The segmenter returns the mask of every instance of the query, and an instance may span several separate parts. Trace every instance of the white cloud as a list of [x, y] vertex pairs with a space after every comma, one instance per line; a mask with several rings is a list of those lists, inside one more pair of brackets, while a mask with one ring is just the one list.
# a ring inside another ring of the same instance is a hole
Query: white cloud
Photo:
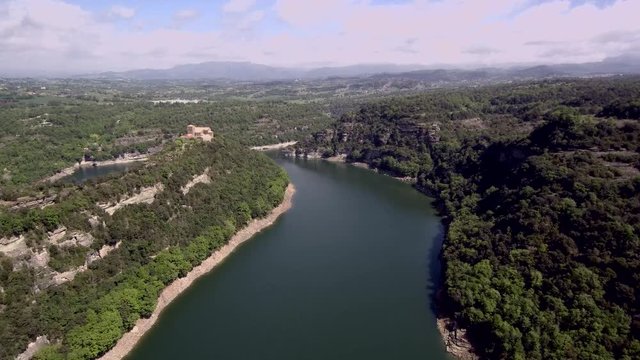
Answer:
[[265, 12], [257, 10], [249, 13], [243, 16], [237, 23], [236, 27], [240, 30], [246, 30], [252, 27], [259, 22], [265, 17]]
[[223, 11], [229, 13], [236, 13], [245, 12], [252, 8], [255, 4], [256, 0], [231, 0], [225, 3], [223, 7]]
[[[41, 69], [73, 73], [147, 67], [166, 67], [182, 63], [212, 60], [246, 60], [278, 65], [317, 63], [349, 64], [365, 62], [483, 64], [523, 62], [573, 62], [594, 61], [640, 50], [640, 25], [636, 18], [640, 11], [640, 1], [620, 0], [602, 9], [589, 2], [572, 8], [570, 0], [550, 0], [529, 8], [522, 7], [529, 0], [442, 0], [438, 1], [420, 0], [397, 4], [374, 5], [368, 0], [279, 0], [271, 9], [251, 10], [255, 1], [231, 1], [225, 5], [225, 19], [215, 31], [195, 31], [180, 30], [180, 25], [199, 16], [194, 10], [184, 10], [174, 14], [173, 22], [159, 28], [150, 26], [123, 28], [101, 20], [99, 15], [61, 0], [0, 0], [0, 72]], [[285, 25], [265, 33], [258, 32], [270, 23], [268, 19], [279, 18]], [[138, 21], [153, 21], [134, 15]]]
[[200, 13], [195, 10], [191, 9], [184, 9], [176, 12], [173, 16], [173, 28], [180, 28], [189, 22], [199, 17]]
[[134, 17], [136, 13], [135, 9], [128, 7], [119, 5], [116, 5], [112, 6], [108, 14], [115, 17], [119, 17], [125, 19], [129, 19]]
[[190, 9], [184, 9], [179, 11], [174, 14], [174, 19], [178, 21], [186, 21], [191, 20], [196, 18], [200, 15], [197, 11]]

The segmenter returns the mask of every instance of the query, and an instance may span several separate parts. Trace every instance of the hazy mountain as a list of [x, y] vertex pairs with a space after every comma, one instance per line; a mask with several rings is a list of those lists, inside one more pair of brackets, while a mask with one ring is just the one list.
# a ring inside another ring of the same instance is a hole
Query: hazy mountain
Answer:
[[87, 78], [119, 78], [141, 80], [176, 79], [222, 79], [247, 81], [281, 80], [363, 76], [381, 73], [399, 73], [425, 68], [419, 65], [373, 64], [354, 65], [339, 67], [325, 67], [308, 69], [277, 67], [246, 62], [206, 62], [197, 64], [180, 65], [167, 69], [145, 69], [120, 72], [109, 72], [80, 76]]
[[139, 80], [180, 80], [203, 79], [224, 79], [238, 81], [260, 81], [327, 78], [332, 77], [394, 77], [409, 78], [420, 81], [433, 82], [497, 80], [529, 78], [541, 78], [565, 76], [584, 76], [606, 74], [640, 74], [640, 58], [636, 57], [624, 56], [591, 63], [573, 64], [544, 65], [466, 70], [451, 68], [433, 70], [421, 65], [365, 64], [336, 67], [324, 67], [308, 69], [298, 68], [277, 67], [247, 62], [208, 62], [196, 64], [179, 65], [168, 69], [145, 69], [120, 72], [108, 72], [97, 74], [80, 76], [84, 78], [128, 79]]

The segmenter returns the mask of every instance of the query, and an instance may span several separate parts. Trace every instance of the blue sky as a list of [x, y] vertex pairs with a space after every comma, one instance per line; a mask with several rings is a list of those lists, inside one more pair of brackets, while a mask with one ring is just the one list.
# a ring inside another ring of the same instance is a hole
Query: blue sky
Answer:
[[610, 56], [640, 53], [640, 27], [636, 14], [640, 14], [640, 1], [634, 0], [263, 0], [0, 0], [0, 72], [40, 70], [74, 72], [169, 67], [177, 64], [207, 61], [248, 61], [276, 65], [341, 65], [359, 63], [451, 64], [465, 66], [523, 63], [550, 63], [598, 61]]

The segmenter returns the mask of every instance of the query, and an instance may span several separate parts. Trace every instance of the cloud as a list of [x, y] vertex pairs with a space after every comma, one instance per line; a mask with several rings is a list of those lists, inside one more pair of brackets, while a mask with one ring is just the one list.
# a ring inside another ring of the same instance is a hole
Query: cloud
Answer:
[[242, 17], [237, 23], [236, 27], [240, 30], [246, 30], [252, 28], [255, 24], [259, 22], [265, 17], [265, 12], [257, 10], [249, 13]]
[[640, 31], [611, 31], [599, 35], [595, 37], [592, 41], [596, 43], [602, 44], [621, 43], [632, 43], [640, 41]]
[[602, 6], [594, 2], [577, 3], [571, 0], [549, 0], [533, 3], [529, 0], [417, 0], [374, 4], [368, 0], [278, 0], [269, 7], [255, 8], [256, 1], [232, 0], [222, 6], [222, 20], [208, 29], [183, 27], [202, 14], [188, 8], [175, 13], [170, 22], [160, 25], [140, 13], [120, 12], [119, 19], [130, 17], [150, 25], [125, 27], [81, 6], [71, 4], [69, 0], [0, 0], [0, 71], [27, 71], [39, 69], [72, 73], [154, 67], [168, 67], [176, 64], [212, 60], [247, 60], [277, 65], [370, 63], [375, 62], [409, 63], [490, 64], [526, 62], [578, 62], [595, 61], [637, 51], [640, 47], [640, 25], [637, 21], [640, 1], [622, 0]]
[[252, 8], [255, 4], [256, 0], [231, 0], [225, 3], [223, 7], [223, 11], [229, 13], [238, 13], [245, 12]]
[[118, 5], [113, 5], [109, 11], [109, 15], [112, 17], [117, 17], [125, 19], [129, 19], [134, 17], [136, 13], [136, 10], [132, 8], [124, 6]]
[[173, 16], [174, 20], [179, 21], [188, 21], [196, 18], [200, 15], [197, 11], [190, 9], [185, 9], [178, 11]]
[[180, 28], [189, 22], [199, 17], [200, 13], [195, 10], [191, 9], [184, 9], [176, 12], [173, 16], [173, 28]]
[[486, 46], [473, 46], [475, 47], [468, 48], [463, 50], [463, 53], [475, 55], [489, 55], [498, 53], [501, 51], [498, 49]]

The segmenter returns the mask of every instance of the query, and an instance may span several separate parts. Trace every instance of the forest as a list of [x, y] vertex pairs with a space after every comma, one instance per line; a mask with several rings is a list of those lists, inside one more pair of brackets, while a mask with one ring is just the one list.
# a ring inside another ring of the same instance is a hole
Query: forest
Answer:
[[[0, 209], [0, 238], [23, 236], [28, 247], [18, 256], [0, 255], [0, 359], [10, 359], [25, 350], [28, 343], [38, 336], [46, 334], [52, 343], [37, 353], [35, 359], [93, 359], [104, 353], [142, 317], [148, 317], [155, 307], [159, 292], [172, 281], [183, 276], [229, 240], [232, 235], [252, 219], [264, 216], [282, 200], [288, 181], [286, 173], [266, 156], [220, 135], [210, 143], [179, 139], [170, 141], [140, 169], [121, 175], [88, 182], [78, 186], [67, 183], [55, 183], [46, 190], [57, 195], [55, 203], [44, 208]], [[156, 189], [151, 201], [132, 204], [113, 210], [113, 205], [126, 198]], [[192, 182], [199, 176], [206, 176], [210, 181]], [[60, 277], [74, 271], [74, 276]]]
[[411, 178], [417, 188], [435, 198], [447, 229], [441, 256], [444, 269], [442, 293], [438, 300], [440, 316], [451, 317], [459, 327], [466, 328], [478, 356], [490, 359], [639, 359], [640, 355], [640, 127], [636, 107], [640, 98], [640, 77], [618, 77], [601, 79], [557, 80], [489, 86], [473, 89], [454, 89], [373, 101], [345, 114], [332, 126], [311, 136], [294, 150], [298, 156], [324, 156], [345, 155], [348, 162], [363, 162], [378, 171], [394, 176]]
[[0, 200], [11, 200], [25, 193], [25, 185], [41, 179], [75, 163], [85, 157], [97, 160], [113, 159], [125, 153], [143, 153], [184, 133], [188, 124], [211, 127], [214, 132], [247, 145], [260, 145], [297, 140], [328, 125], [331, 121], [324, 104], [303, 104], [281, 101], [230, 101], [189, 104], [154, 104], [148, 101], [130, 103], [79, 104], [0, 107]]

